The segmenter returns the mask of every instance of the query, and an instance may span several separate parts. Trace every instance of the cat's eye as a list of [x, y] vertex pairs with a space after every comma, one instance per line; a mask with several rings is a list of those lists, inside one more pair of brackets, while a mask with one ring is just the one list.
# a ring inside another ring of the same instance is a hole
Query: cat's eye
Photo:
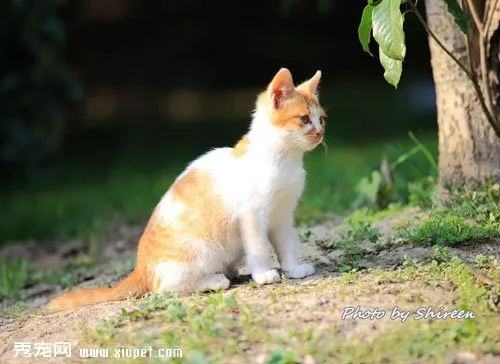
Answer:
[[311, 120], [309, 116], [308, 115], [304, 115], [299, 117], [300, 121], [305, 125], [310, 124], [311, 122]]
[[321, 117], [320, 120], [321, 127], [322, 125], [324, 127], [326, 123], [325, 118], [326, 117]]

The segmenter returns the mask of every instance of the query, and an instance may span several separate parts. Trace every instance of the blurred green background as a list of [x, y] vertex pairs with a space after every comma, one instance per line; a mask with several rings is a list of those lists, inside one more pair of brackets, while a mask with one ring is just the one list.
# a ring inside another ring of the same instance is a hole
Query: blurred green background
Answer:
[[[384, 81], [379, 60], [364, 53], [357, 39], [357, 28], [364, 3], [351, 1], [255, 1], [250, 3], [186, 1], [181, 2], [125, 0], [26, 1], [6, 0], [0, 7], [0, 65], [0, 164], [1, 168], [0, 219], [0, 243], [32, 239], [38, 241], [54, 238], [69, 238], [102, 230], [111, 223], [143, 223], [169, 185], [191, 159], [213, 147], [232, 145], [247, 129], [257, 93], [264, 88], [280, 67], [290, 68], [297, 83], [312, 76], [319, 68], [323, 73], [320, 99], [328, 113], [327, 150], [318, 149], [306, 157], [309, 182], [297, 214], [298, 221], [323, 218], [325, 213], [346, 213], [359, 198], [358, 182], [380, 166], [385, 156], [390, 163], [415, 146], [407, 133], [412, 130], [435, 156], [437, 147], [436, 111], [426, 34], [411, 16], [405, 22], [408, 52], [400, 85], [397, 91]], [[409, 184], [433, 173], [431, 165], [423, 153], [417, 153], [397, 168], [395, 177], [401, 188], [393, 202], [406, 200]]]

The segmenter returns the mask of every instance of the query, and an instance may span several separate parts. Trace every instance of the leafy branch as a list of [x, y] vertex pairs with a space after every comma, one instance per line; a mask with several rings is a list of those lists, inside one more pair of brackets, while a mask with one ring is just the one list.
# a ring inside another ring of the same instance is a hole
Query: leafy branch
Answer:
[[[481, 106], [496, 135], [500, 138], [500, 121], [494, 113], [490, 86], [488, 82], [486, 53], [487, 37], [491, 23], [491, 15], [485, 22], [481, 20], [472, 0], [465, 0], [475, 26], [479, 35], [479, 47], [481, 79], [482, 87], [479, 81], [478, 75], [471, 62], [470, 69], [466, 66], [448, 49], [444, 45], [430, 28], [418, 9], [416, 0], [369, 0], [363, 11], [358, 31], [358, 36], [363, 50], [372, 56], [369, 46], [372, 34], [379, 47], [379, 60], [384, 69], [384, 77], [388, 83], [397, 88], [402, 72], [402, 67], [406, 51], [403, 26], [405, 13], [413, 13], [429, 35], [439, 46], [458, 66], [471, 81], [476, 92]], [[456, 0], [439, 0], [446, 3], [448, 12], [452, 15], [455, 22], [464, 34], [468, 35], [467, 43], [470, 41], [467, 16]], [[402, 2], [407, 4], [407, 12], [401, 13], [401, 7]]]

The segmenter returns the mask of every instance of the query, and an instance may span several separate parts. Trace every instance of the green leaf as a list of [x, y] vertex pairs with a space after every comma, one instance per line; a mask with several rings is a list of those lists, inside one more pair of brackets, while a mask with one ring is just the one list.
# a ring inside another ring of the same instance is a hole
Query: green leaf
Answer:
[[466, 34], [468, 33], [468, 22], [467, 17], [463, 10], [460, 7], [457, 1], [458, 0], [440, 0], [443, 2], [447, 5], [447, 9], [449, 13], [453, 16], [455, 22], [460, 28], [463, 33]]
[[374, 7], [372, 15], [373, 36], [386, 56], [392, 59], [401, 61], [404, 59], [406, 51], [405, 41], [405, 37], [403, 29], [403, 16], [400, 10], [400, 6], [401, 0], [383, 0]]
[[373, 5], [367, 5], [364, 9], [362, 15], [360, 23], [358, 29], [358, 36], [363, 49], [367, 53], [372, 56], [374, 55], [370, 52], [369, 45], [371, 38], [372, 23], [372, 19]]
[[385, 80], [390, 84], [397, 88], [402, 72], [402, 61], [393, 59], [389, 57], [383, 52], [382, 48], [379, 48], [379, 56], [380, 62], [385, 70], [384, 75]]

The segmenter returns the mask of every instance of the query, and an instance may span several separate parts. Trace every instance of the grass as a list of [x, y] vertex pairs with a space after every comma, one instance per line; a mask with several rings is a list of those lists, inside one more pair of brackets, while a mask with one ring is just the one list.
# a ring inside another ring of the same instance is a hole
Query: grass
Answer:
[[[351, 212], [344, 220], [344, 229], [339, 232], [338, 236], [333, 236], [327, 239], [317, 240], [316, 243], [326, 250], [337, 249], [341, 250], [342, 254], [339, 260], [340, 271], [360, 270], [360, 262], [369, 255], [385, 249], [391, 249], [398, 245], [433, 246], [437, 248], [448, 247], [481, 242], [496, 242], [500, 237], [500, 185], [491, 183], [474, 190], [466, 187], [460, 190], [451, 188], [449, 200], [430, 202], [432, 198], [430, 192], [432, 179], [424, 178], [419, 183], [413, 182], [409, 183], [409, 196], [406, 204], [399, 203], [391, 203], [386, 209], [376, 210], [370, 207], [362, 207]], [[379, 230], [375, 224], [381, 220], [416, 206], [423, 210], [426, 214], [419, 214], [419, 220], [396, 222], [392, 227], [394, 234], [382, 237]]]
[[[58, 270], [45, 269], [43, 270], [37, 269], [27, 261], [23, 260], [9, 260], [0, 256], [0, 300], [7, 300], [9, 301], [22, 299], [25, 287], [42, 283], [56, 285], [62, 288], [73, 287], [84, 279], [89, 273], [91, 268], [95, 267], [98, 261], [93, 259], [87, 254], [81, 254], [67, 263]], [[133, 265], [129, 260], [125, 262], [115, 263], [111, 268], [109, 274], [118, 274], [130, 271]]]
[[446, 245], [451, 246], [474, 241], [489, 240], [500, 238], [500, 206], [498, 202], [500, 198], [500, 184], [488, 184], [472, 192], [467, 187], [462, 191], [452, 190], [450, 200], [430, 209], [429, 217], [415, 227], [408, 229], [403, 226], [399, 229], [399, 236], [406, 242], [416, 245]]
[[24, 260], [9, 260], [0, 256], [0, 299], [7, 298], [19, 298], [20, 292], [30, 281], [29, 268], [29, 263]]
[[339, 266], [339, 270], [342, 272], [347, 272], [359, 268], [359, 264], [363, 257], [371, 252], [369, 250], [365, 243], [370, 243], [372, 249], [378, 250], [380, 246], [380, 234], [379, 229], [366, 222], [359, 222], [355, 223], [346, 224], [346, 229], [340, 232], [339, 237], [333, 237], [323, 240], [316, 241], [316, 243], [325, 249], [341, 249], [343, 254]]
[[473, 241], [493, 239], [500, 236], [500, 227], [498, 224], [476, 225], [460, 216], [455, 215], [451, 213], [434, 213], [431, 217], [427, 219], [421, 224], [411, 230], [401, 229], [399, 235], [406, 241], [412, 244], [419, 245], [431, 245], [435, 244], [442, 245], [456, 245]]
[[[256, 314], [249, 306], [236, 307], [235, 295], [220, 292], [209, 296], [193, 296], [186, 300], [182, 301], [173, 294], [166, 294], [161, 296], [153, 294], [138, 304], [136, 309], [128, 310], [123, 309], [118, 317], [107, 322], [95, 329], [86, 329], [84, 323], [79, 322], [75, 323], [75, 329], [83, 330], [88, 341], [106, 347], [119, 347], [124, 344], [116, 345], [122, 338], [120, 329], [146, 321], [160, 331], [152, 335], [141, 335], [130, 337], [132, 341], [140, 340], [133, 345], [138, 348], [139, 344], [149, 345], [161, 342], [163, 347], [174, 348], [182, 347], [183, 351], [189, 351], [191, 356], [202, 360], [206, 355], [205, 351], [210, 347], [215, 348], [211, 353], [213, 360], [236, 351], [235, 342], [228, 337], [222, 337], [227, 328], [235, 334], [242, 326], [251, 331], [256, 330], [255, 321]], [[236, 322], [228, 317], [237, 310], [241, 313], [240, 320]], [[175, 326], [177, 330], [162, 330], [163, 326]], [[172, 362], [181, 362], [174, 358]], [[255, 329], [249, 329], [252, 324]], [[126, 340], [129, 345], [133, 342]], [[256, 331], [253, 335], [259, 335]]]
[[19, 302], [16, 303], [4, 309], [0, 310], [0, 318], [13, 319], [19, 318], [23, 316], [26, 312], [28, 309], [25, 305]]
[[[222, 363], [265, 356], [265, 363], [302, 363], [308, 358], [321, 362], [355, 363], [369, 359], [372, 363], [421, 361], [430, 362], [445, 362], [450, 352], [466, 351], [478, 356], [500, 353], [500, 333], [497, 315], [489, 305], [492, 297], [500, 293], [500, 269], [499, 262], [479, 255], [475, 266], [466, 265], [439, 247], [432, 261], [421, 266], [411, 262], [394, 271], [374, 271], [362, 275], [352, 271], [335, 278], [323, 280], [319, 285], [305, 285], [296, 290], [284, 283], [272, 288], [273, 295], [265, 296], [259, 306], [246, 304], [245, 300], [251, 292], [242, 287], [231, 292], [219, 292], [209, 295], [198, 295], [181, 298], [170, 294], [162, 296], [152, 295], [136, 303], [136, 309], [122, 311], [120, 315], [95, 329], [89, 329], [81, 322], [75, 324], [75, 329], [83, 331], [87, 344], [109, 348], [124, 346], [182, 348], [184, 354], [182, 360], [189, 363]], [[344, 325], [338, 319], [340, 307], [325, 306], [322, 310], [322, 318], [331, 317], [335, 320], [329, 328], [320, 329], [318, 321], [302, 321], [300, 317], [309, 315], [297, 312], [285, 326], [276, 327], [272, 316], [287, 317], [287, 303], [296, 302], [307, 297], [328, 297], [355, 296], [350, 299], [356, 301], [356, 297], [378, 294], [380, 285], [394, 288], [386, 298], [397, 302], [400, 312], [409, 312], [407, 320], [402, 324], [388, 318], [392, 309], [385, 309], [389, 328], [368, 336], [356, 335], [347, 340], [335, 334], [338, 325]], [[434, 313], [457, 309], [472, 313], [475, 318], [455, 319], [434, 319], [422, 318], [429, 306]], [[426, 298], [427, 289], [437, 290], [442, 307]], [[477, 271], [494, 283], [486, 284], [477, 278]], [[402, 290], [395, 289], [402, 286], [407, 287]]]

